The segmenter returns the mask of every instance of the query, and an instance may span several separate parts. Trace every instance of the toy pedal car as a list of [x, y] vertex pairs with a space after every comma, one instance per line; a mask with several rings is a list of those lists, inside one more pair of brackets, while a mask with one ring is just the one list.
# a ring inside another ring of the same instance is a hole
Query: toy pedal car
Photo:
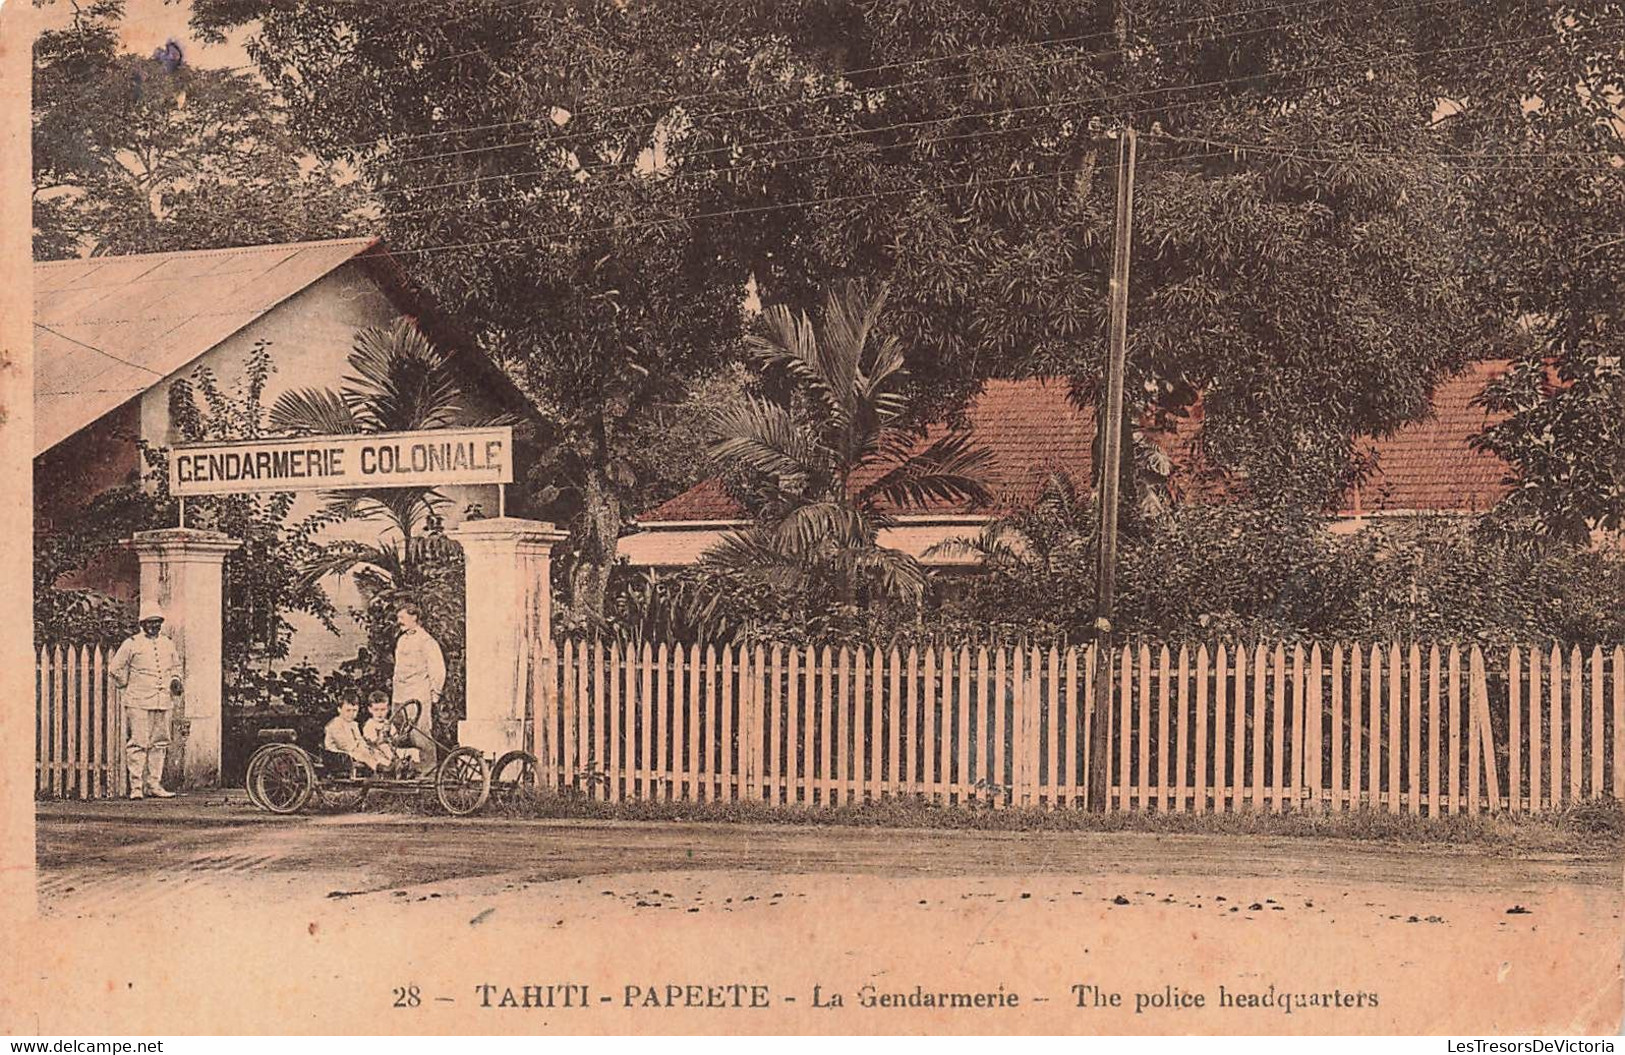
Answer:
[[[375, 771], [346, 756], [324, 751], [314, 753], [292, 742], [267, 743], [252, 755], [245, 773], [245, 789], [253, 805], [276, 814], [293, 814], [313, 804], [336, 810], [357, 808], [372, 791], [395, 793], [433, 791], [441, 807], [454, 816], [469, 816], [486, 804], [494, 788], [502, 798], [535, 781], [535, 758], [522, 751], [508, 751], [493, 766], [482, 753], [471, 747], [450, 748], [432, 740], [441, 756], [439, 764], [426, 772], [415, 767]], [[422, 705], [414, 701], [398, 708], [391, 717], [391, 740], [404, 736], [416, 726]]]

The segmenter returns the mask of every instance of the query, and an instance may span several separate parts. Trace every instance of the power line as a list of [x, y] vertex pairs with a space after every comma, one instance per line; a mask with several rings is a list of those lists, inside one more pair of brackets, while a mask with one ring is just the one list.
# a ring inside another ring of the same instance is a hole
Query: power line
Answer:
[[[584, 235], [680, 224], [739, 215], [756, 215], [816, 205], [837, 204], [946, 190], [1004, 186], [1043, 180], [1056, 180], [1089, 170], [1081, 166], [1020, 175], [944, 182], [835, 196], [824, 196], [785, 202], [642, 220], [583, 228], [564, 228], [520, 236], [421, 247], [413, 249], [385, 249], [389, 256], [423, 255], [485, 246], [511, 244], [531, 244], [547, 240], [563, 240]], [[1213, 150], [1205, 153], [1183, 155], [1171, 160], [1184, 161], [1230, 155], [1230, 150]], [[87, 320], [102, 325], [158, 320], [167, 317], [150, 317], [146, 319], [139, 318]], [[203, 312], [192, 314], [198, 318], [239, 313], [223, 312]]]
[[[1007, 135], [1041, 132], [1052, 126], [1040, 122], [876, 144], [855, 144], [848, 148], [781, 158], [761, 159], [737, 165], [724, 164], [698, 168], [681, 168], [667, 176], [629, 171], [602, 181], [574, 184], [584, 188], [603, 188], [616, 181], [646, 180], [655, 183], [712, 176], [733, 177], [761, 167], [777, 168], [828, 159], [858, 158], [896, 149], [914, 150], [936, 144]], [[1497, 159], [1518, 162], [1564, 158], [1602, 158], [1593, 151], [1556, 151], [1498, 154], [1411, 149], [1400, 151], [1383, 151], [1358, 144], [1345, 144], [1363, 152], [1349, 157], [1331, 156], [1310, 158], [1305, 151], [1324, 151], [1322, 147], [1287, 147], [1280, 144], [1245, 142], [1159, 132], [1152, 134], [1156, 140], [1222, 147], [1226, 150], [1283, 152], [1290, 149], [1305, 160], [1325, 161], [1378, 159], [1391, 157], [1436, 160], [1486, 161]], [[555, 188], [539, 187], [519, 193], [416, 208], [388, 210], [385, 217], [389, 220], [452, 211], [459, 205], [482, 208], [505, 202], [532, 200], [537, 196], [573, 189], [568, 183]], [[1194, 100], [1140, 112], [1164, 112], [1175, 107], [1207, 105], [1207, 100]], [[512, 175], [559, 175], [568, 180], [572, 177], [552, 169]], [[1310, 87], [1322, 87], [1336, 82], [1323, 82]], [[450, 181], [447, 186], [458, 185], [465, 181]], [[1048, 105], [1064, 105], [1066, 99]]]
[[[965, 120], [1008, 117], [1066, 106], [1095, 102], [1107, 102], [1129, 97], [1129, 93], [1119, 92], [1105, 95], [1067, 97], [1042, 103], [907, 121], [865, 129], [852, 129], [744, 143], [695, 151], [682, 155], [686, 159], [716, 154], [858, 136]], [[1192, 91], [1287, 76], [1369, 64], [1365, 59], [1356, 59], [1337, 63], [1319, 64], [1242, 77], [1230, 77], [1184, 85], [1173, 85], [1137, 93], [1137, 98], [1177, 91]], [[515, 172], [497, 172], [428, 184], [393, 184], [386, 188], [407, 194], [530, 176], [553, 176], [573, 181], [573, 174], [561, 173], [556, 167]], [[1555, 33], [1523, 38], [1512, 38], [1453, 48], [1425, 49], [1389, 56], [1393, 58], [1414, 58], [1426, 55], [1475, 51], [1510, 43], [1521, 43], [1547, 39]], [[1152, 114], [1194, 105], [1209, 105], [1206, 99], [1133, 108], [1122, 113], [1126, 115]], [[987, 134], [1009, 134], [1012, 130], [999, 130]], [[555, 189], [570, 189], [566, 182]]]
[[[409, 248], [385, 248], [389, 256], [427, 255], [494, 245], [534, 244], [547, 241], [565, 242], [574, 237], [674, 225], [741, 215], [761, 215], [781, 211], [821, 205], [838, 204], [939, 191], [1015, 185], [1043, 180], [1056, 181], [1092, 170], [1079, 166], [1004, 177], [975, 178], [835, 196], [823, 196], [791, 201], [587, 227], [569, 227], [498, 239], [477, 240]], [[1173, 164], [1235, 156], [1236, 147], [1228, 145], [1199, 152], [1141, 159], [1141, 164]], [[1255, 151], [1286, 157], [1296, 155], [1299, 148], [1264, 144], [1250, 144]], [[163, 315], [120, 319], [96, 319], [87, 321], [105, 325], [162, 320]], [[198, 318], [236, 314], [232, 312], [202, 312], [193, 314]], [[1306, 159], [1323, 163], [1343, 159]]]
[[[1106, 31], [1005, 45], [990, 45], [907, 60], [837, 71], [840, 77], [845, 78], [968, 57], [993, 52], [1052, 47], [1108, 38], [1115, 35], [1115, 31]], [[670, 107], [683, 102], [757, 92], [760, 86], [745, 85], [733, 88], [717, 89], [607, 107], [600, 114], [616, 113], [651, 105]], [[414, 133], [389, 139], [393, 143], [402, 143], [444, 136], [533, 125], [531, 118]], [[1292, 3], [1267, 5], [1223, 15], [1228, 20], [1321, 5], [1319, 0], [1298, 0]], [[1217, 15], [1204, 15], [1145, 25], [1144, 30], [1165, 29], [1217, 20]], [[330, 148], [337, 151], [355, 150], [377, 145], [378, 138], [338, 144]], [[1203, 39], [1221, 40], [1243, 35], [1258, 30], [1242, 30], [1227, 34], [1217, 34]], [[1374, 14], [1386, 14], [1408, 7], [1431, 6], [1427, 4], [1413, 4], [1378, 10]], [[1115, 48], [1097, 54], [1104, 56], [1120, 50]], [[844, 94], [871, 89], [845, 89]], [[1054, 61], [1069, 61], [1076, 57], [1062, 57]]]
[[[409, 256], [501, 245], [530, 244], [551, 239], [566, 239], [590, 234], [605, 233], [744, 215], [753, 215], [809, 206], [838, 204], [933, 191], [990, 187], [1042, 180], [1055, 180], [1064, 176], [1080, 174], [1089, 169], [1074, 167], [1013, 176], [981, 178], [827, 197], [817, 197], [757, 206], [751, 206], [582, 228], [565, 228], [535, 234], [495, 239], [477, 240], [413, 248], [386, 250], [391, 256]], [[1223, 149], [1194, 155], [1188, 154], [1168, 160], [1183, 161], [1231, 155], [1233, 150]]]
[[[1021, 72], [1042, 67], [1108, 57], [1134, 50], [1127, 47], [1116, 47], [1080, 55], [1062, 56], [1024, 65], [963, 72], [888, 84], [878, 89], [851, 88], [784, 102], [774, 102], [711, 112], [698, 116], [708, 119], [760, 112], [780, 107], [797, 106], [875, 90], [890, 92], [923, 85], [942, 83], [992, 74]], [[545, 141], [547, 146], [556, 148], [586, 140], [600, 140], [618, 133], [642, 132], [643, 125], [623, 125], [556, 136], [531, 135], [507, 142], [412, 156], [399, 160], [402, 164], [511, 149]], [[1326, 15], [1319, 18], [1280, 23], [1205, 37], [1206, 42], [1230, 40], [1337, 19], [1343, 15]], [[1374, 16], [1390, 15], [1405, 10], [1415, 10], [1460, 2], [1460, 0], [1415, 0], [1370, 13]], [[1104, 101], [1128, 97], [1134, 93], [1121, 92], [1100, 98]], [[1176, 90], [1184, 86], [1173, 86], [1155, 91]], [[1363, 60], [1352, 60], [1349, 64], [1358, 64]], [[528, 125], [532, 122], [514, 122]]]
[[[1614, 158], [1625, 156], [1625, 142], [1621, 142], [1621, 153], [1609, 155], [1594, 151], [1536, 151], [1502, 152], [1421, 150], [1414, 149], [1398, 150], [1356, 143], [1334, 142], [1327, 144], [1285, 144], [1227, 139], [1196, 135], [1180, 135], [1163, 131], [1154, 135], [1157, 139], [1236, 151], [1286, 153], [1303, 160], [1320, 162], [1409, 159], [1476, 161], [1549, 161], [1557, 159], [1590, 159], [1611, 164]], [[1341, 148], [1350, 148], [1354, 152], [1338, 153]]]

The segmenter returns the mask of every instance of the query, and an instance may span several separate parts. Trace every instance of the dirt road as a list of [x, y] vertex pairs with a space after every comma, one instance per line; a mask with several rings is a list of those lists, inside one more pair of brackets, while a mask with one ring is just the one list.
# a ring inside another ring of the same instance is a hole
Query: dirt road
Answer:
[[[299, 1032], [390, 1027], [424, 1032], [902, 1030], [1105, 1032], [1613, 1032], [1620, 1020], [1621, 864], [1614, 856], [1496, 859], [1466, 848], [1370, 846], [1346, 841], [1120, 834], [946, 832], [746, 825], [472, 821], [384, 814], [272, 819], [235, 805], [186, 802], [43, 807], [39, 817], [40, 948], [46, 950], [37, 988], [0, 995], [0, 1015], [34, 1014], [45, 1031], [69, 1031], [92, 1015], [100, 1031], [141, 1031], [186, 1005], [205, 1008], [218, 1028]], [[939, 993], [982, 993], [1020, 1006], [911, 1008]], [[905, 1008], [878, 1006], [891, 993]]]

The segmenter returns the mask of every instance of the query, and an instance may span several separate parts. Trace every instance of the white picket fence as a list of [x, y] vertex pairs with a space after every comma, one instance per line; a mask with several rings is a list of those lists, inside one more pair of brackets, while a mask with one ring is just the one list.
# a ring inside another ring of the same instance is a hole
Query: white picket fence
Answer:
[[[554, 677], [535, 686], [530, 737], [547, 782], [604, 798], [755, 802], [819, 807], [909, 797], [949, 806], [1076, 808], [1085, 803], [1096, 656], [1094, 648], [967, 646], [845, 649], [636, 646], [563, 639], [554, 646]], [[1448, 645], [1155, 647], [1141, 643], [1113, 654], [1108, 810], [1380, 810], [1428, 815], [1489, 811], [1540, 812], [1585, 799], [1625, 797], [1625, 649], [1514, 649], [1490, 671], [1479, 648]], [[92, 798], [124, 794], [123, 723], [106, 675], [107, 652], [91, 647], [45, 647], [36, 653], [36, 790], [50, 796]]]
[[[534, 745], [547, 781], [604, 798], [755, 802], [824, 807], [902, 796], [948, 805], [1075, 807], [1084, 805], [1096, 659], [1093, 648], [967, 646], [845, 649], [634, 646], [567, 640], [557, 643], [554, 691], [536, 693]], [[1114, 654], [1109, 810], [1256, 811], [1371, 809], [1414, 814], [1544, 810], [1586, 798], [1625, 798], [1625, 650], [1511, 650], [1504, 669], [1491, 674], [1478, 647], [1393, 644], [1374, 646], [1126, 647]]]
[[94, 646], [49, 646], [36, 649], [36, 793], [57, 797], [89, 798], [119, 797], [127, 791], [127, 774], [124, 762], [125, 731], [122, 710], [114, 698], [106, 668], [110, 653]]

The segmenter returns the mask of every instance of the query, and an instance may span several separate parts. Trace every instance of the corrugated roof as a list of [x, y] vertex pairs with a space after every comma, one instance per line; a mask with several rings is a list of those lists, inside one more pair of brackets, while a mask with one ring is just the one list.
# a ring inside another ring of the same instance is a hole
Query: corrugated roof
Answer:
[[213, 250], [75, 259], [35, 264], [35, 454], [40, 454], [185, 366], [270, 309], [377, 244], [374, 238], [346, 239]]
[[[1391, 438], [1367, 442], [1364, 449], [1376, 452], [1378, 467], [1361, 488], [1360, 509], [1365, 512], [1384, 510], [1483, 511], [1504, 494], [1505, 463], [1470, 448], [1469, 439], [1495, 417], [1472, 405], [1487, 380], [1506, 370], [1505, 362], [1483, 362], [1442, 383], [1435, 393], [1434, 412], [1428, 419], [1402, 428]], [[1052, 473], [1065, 472], [1084, 487], [1092, 480], [1093, 410], [1073, 405], [1064, 381], [1037, 379], [1019, 381], [991, 380], [966, 409], [967, 423], [976, 443], [988, 447], [992, 456], [984, 478], [995, 496], [995, 508], [1017, 508], [1035, 499]], [[708, 479], [642, 515], [644, 522], [737, 521], [747, 514], [716, 479]], [[1200, 415], [1178, 421], [1157, 440], [1173, 457], [1176, 489], [1189, 495], [1214, 499], [1219, 493], [1201, 483], [1189, 464]], [[933, 513], [972, 512], [963, 503], [932, 506]], [[933, 426], [921, 446], [944, 434], [946, 426]]]

